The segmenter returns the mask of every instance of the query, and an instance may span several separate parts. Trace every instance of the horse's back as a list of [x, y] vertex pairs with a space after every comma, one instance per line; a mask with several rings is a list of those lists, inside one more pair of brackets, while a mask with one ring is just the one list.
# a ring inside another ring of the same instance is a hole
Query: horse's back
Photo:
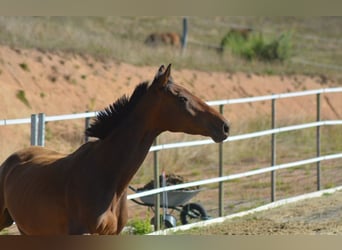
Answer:
[[44, 173], [51, 172], [49, 169], [55, 168], [59, 167], [58, 161], [65, 157], [65, 155], [42, 147], [36, 146], [32, 146], [18, 151], [9, 156], [1, 166], [0, 169], [0, 180], [2, 183], [6, 183], [17, 175], [19, 176], [24, 175], [28, 175], [25, 177], [34, 177], [34, 175], [39, 175]]
[[[64, 155], [41, 147], [30, 147], [18, 151], [9, 156], [0, 167], [0, 208], [8, 210], [17, 224], [25, 233], [44, 234], [44, 232], [35, 232], [30, 227], [36, 223], [41, 224], [53, 222], [57, 224], [63, 223], [59, 227], [64, 227], [65, 218], [58, 217], [56, 211], [63, 209], [64, 203], [64, 186], [67, 178], [63, 174], [63, 166], [59, 163], [60, 159], [64, 159]], [[34, 217], [26, 215], [34, 213]], [[52, 214], [51, 219], [48, 213]]]
[[45, 180], [40, 177], [45, 173], [50, 171], [41, 170], [43, 167], [47, 169], [55, 162], [63, 157], [63, 155], [54, 151], [46, 149], [42, 147], [33, 146], [18, 151], [9, 156], [3, 163], [0, 167], [0, 199], [3, 199], [4, 193], [6, 189], [17, 189], [11, 186], [21, 187], [26, 183], [30, 183], [34, 184], [34, 180], [39, 178]]

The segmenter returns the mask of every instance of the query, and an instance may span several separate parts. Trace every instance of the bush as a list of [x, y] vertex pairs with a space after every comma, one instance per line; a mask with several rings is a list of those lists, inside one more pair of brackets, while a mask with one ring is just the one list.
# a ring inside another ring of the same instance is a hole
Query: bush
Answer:
[[28, 107], [31, 108], [31, 106], [29, 102], [26, 97], [25, 91], [23, 90], [18, 90], [16, 94], [16, 97], [23, 103]]
[[221, 47], [224, 51], [228, 46], [232, 52], [248, 60], [252, 60], [256, 59], [262, 61], [283, 61], [287, 59], [291, 56], [291, 52], [292, 46], [291, 41], [292, 33], [283, 33], [278, 37], [269, 41], [265, 40], [262, 34], [254, 35], [248, 38], [249, 39], [244, 39], [240, 36], [234, 35], [228, 33], [221, 41]]
[[151, 232], [152, 232], [152, 230], [150, 222], [148, 218], [143, 220], [141, 219], [134, 219], [129, 223], [127, 224], [133, 228], [133, 232], [132, 233], [136, 235], [142, 235], [147, 234]]

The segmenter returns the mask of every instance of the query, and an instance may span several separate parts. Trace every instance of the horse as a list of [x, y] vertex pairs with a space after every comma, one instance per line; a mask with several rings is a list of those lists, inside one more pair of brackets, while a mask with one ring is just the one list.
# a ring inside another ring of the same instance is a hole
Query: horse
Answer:
[[178, 47], [181, 45], [181, 35], [175, 32], [167, 32], [165, 33], [153, 33], [148, 36], [145, 40], [145, 44], [154, 47], [160, 45], [169, 45], [173, 46]]
[[171, 64], [166, 68], [162, 65], [157, 72], [152, 83], [146, 81], [138, 84], [130, 97], [124, 95], [108, 107], [98, 113], [85, 133], [94, 139], [82, 145], [70, 154], [63, 154], [38, 146], [32, 146], [18, 151], [9, 156], [0, 167], [0, 230], [11, 225], [14, 220], [22, 235], [70, 235], [93, 234], [115, 235], [121, 232], [128, 219], [127, 198], [127, 190], [129, 183], [141, 165], [156, 137], [164, 131], [181, 132], [211, 137], [216, 142], [223, 142], [229, 135], [229, 124], [221, 114], [184, 88], [174, 82], [171, 77]]

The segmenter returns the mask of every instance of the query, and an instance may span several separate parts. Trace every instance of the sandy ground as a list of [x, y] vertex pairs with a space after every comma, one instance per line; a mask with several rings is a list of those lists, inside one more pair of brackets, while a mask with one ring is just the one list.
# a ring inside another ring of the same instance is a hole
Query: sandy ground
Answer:
[[279, 207], [256, 213], [246, 216], [229, 220], [222, 223], [209, 226], [194, 230], [179, 232], [181, 234], [227, 235], [313, 235], [342, 235], [342, 191], [335, 192], [337, 193], [323, 195], [322, 197], [308, 199]]
[[[279, 207], [256, 213], [246, 216], [229, 220], [222, 223], [215, 224], [198, 229], [187, 231], [180, 231], [176, 234], [227, 235], [342, 235], [342, 190], [335, 193], [323, 195], [322, 197], [308, 199]], [[14, 225], [9, 228], [5, 229], [4, 233], [9, 234], [18, 234], [17, 227]]]

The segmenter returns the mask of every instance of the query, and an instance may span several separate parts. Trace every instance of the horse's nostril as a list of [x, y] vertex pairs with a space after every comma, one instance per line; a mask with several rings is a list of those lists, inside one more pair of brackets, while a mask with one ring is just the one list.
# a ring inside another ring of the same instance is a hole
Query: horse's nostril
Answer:
[[223, 129], [224, 133], [228, 134], [229, 132], [229, 127], [227, 123], [224, 123], [223, 125]]

